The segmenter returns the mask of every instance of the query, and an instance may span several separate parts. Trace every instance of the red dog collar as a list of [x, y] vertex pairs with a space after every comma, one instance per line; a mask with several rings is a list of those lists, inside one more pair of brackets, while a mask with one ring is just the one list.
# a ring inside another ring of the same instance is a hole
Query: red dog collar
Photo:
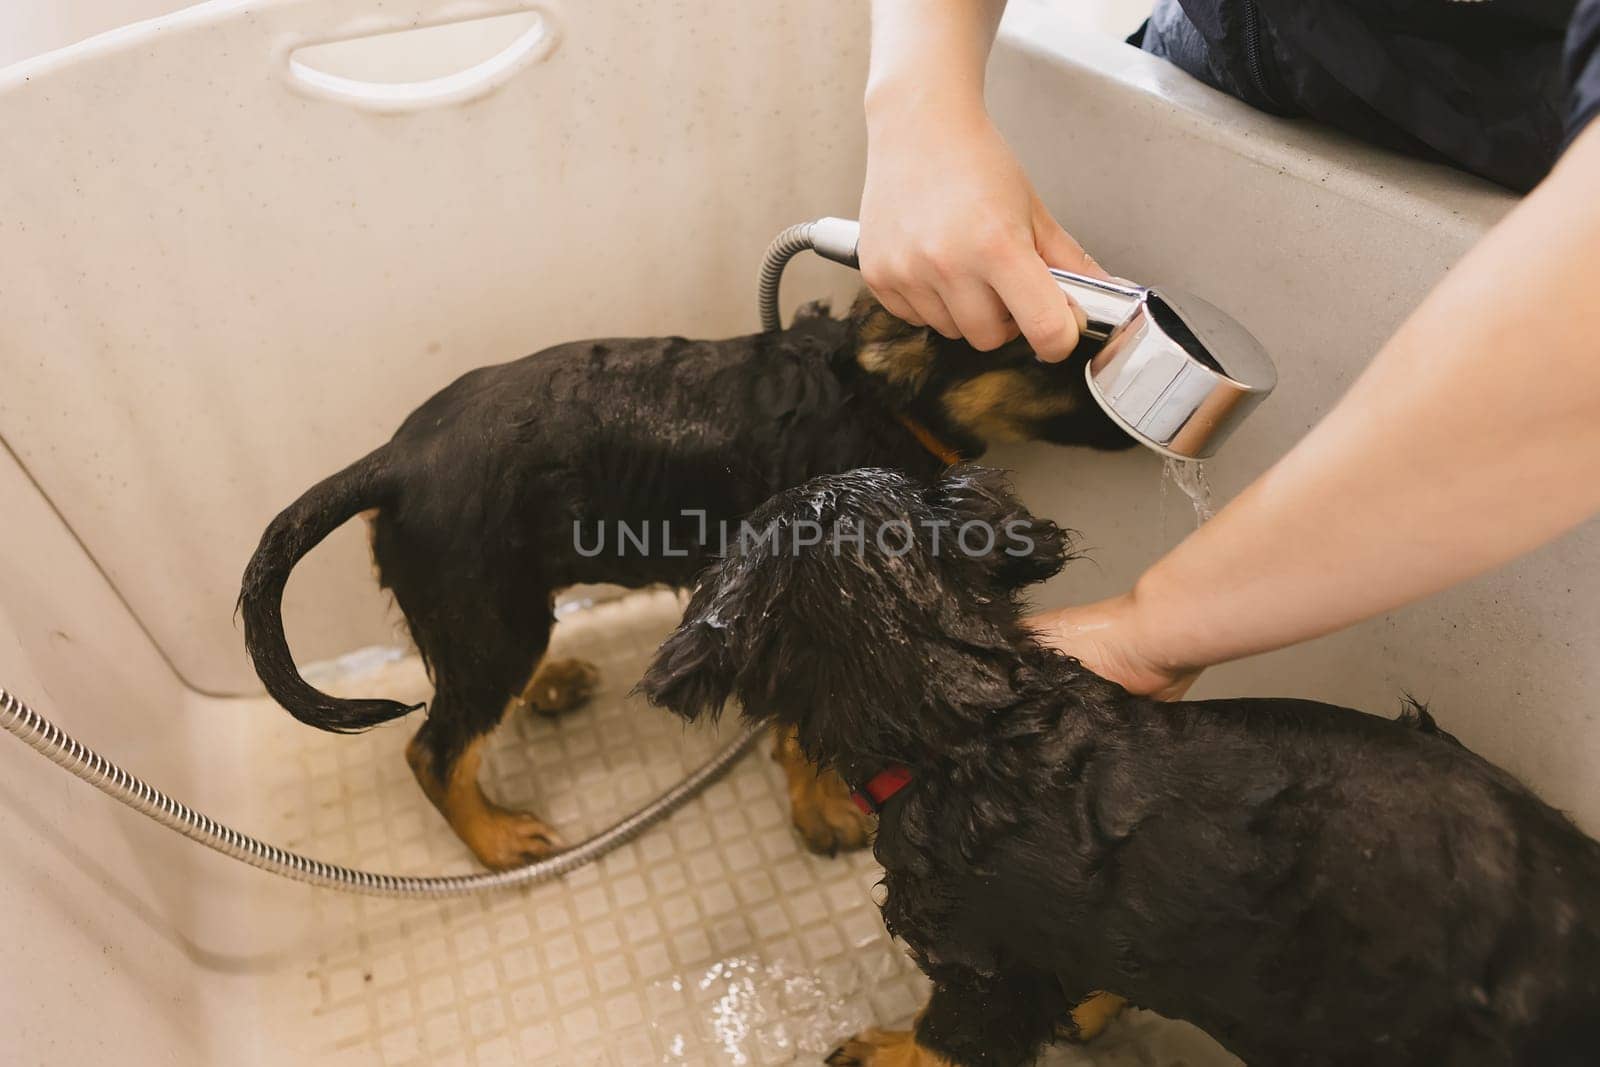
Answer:
[[889, 799], [912, 781], [910, 768], [898, 765], [891, 765], [869, 779], [862, 790], [852, 791], [851, 798], [858, 808], [866, 815], [876, 814]]

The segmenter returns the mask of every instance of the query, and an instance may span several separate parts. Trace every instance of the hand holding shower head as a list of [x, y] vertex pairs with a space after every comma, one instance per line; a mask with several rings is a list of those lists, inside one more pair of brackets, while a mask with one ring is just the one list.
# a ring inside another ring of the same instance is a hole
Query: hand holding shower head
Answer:
[[[1276, 386], [1276, 369], [1258, 341], [1228, 315], [1199, 298], [1173, 289], [1159, 289], [1050, 269], [1053, 280], [1086, 314], [1084, 336], [1102, 342], [1101, 349], [1088, 363], [1085, 371], [1091, 394], [1110, 417], [1138, 442], [1169, 457], [1194, 460], [1211, 456], [1231, 432]], [[858, 222], [826, 216], [785, 230], [770, 246], [762, 270], [760, 295], [763, 329], [778, 329], [777, 292], [784, 264], [805, 247], [832, 261], [857, 269]]]

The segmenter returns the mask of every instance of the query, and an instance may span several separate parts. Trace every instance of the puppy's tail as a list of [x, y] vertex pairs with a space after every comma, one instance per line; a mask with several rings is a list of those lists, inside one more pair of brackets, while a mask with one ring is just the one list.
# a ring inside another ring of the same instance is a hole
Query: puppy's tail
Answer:
[[302, 557], [345, 521], [362, 511], [386, 503], [393, 491], [386, 464], [386, 448], [381, 448], [311, 488], [270, 523], [244, 573], [238, 607], [243, 619], [246, 646], [257, 674], [270, 695], [299, 721], [332, 732], [353, 732], [391, 720], [418, 708], [383, 699], [338, 699], [318, 691], [299, 675], [288, 646], [281, 614], [281, 598], [290, 573]]

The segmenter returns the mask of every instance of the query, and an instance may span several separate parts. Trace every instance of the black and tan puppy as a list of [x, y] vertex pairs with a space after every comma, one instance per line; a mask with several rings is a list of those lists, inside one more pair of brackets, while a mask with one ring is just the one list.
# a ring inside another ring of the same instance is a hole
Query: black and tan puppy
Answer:
[[[663, 645], [640, 687], [651, 700], [690, 718], [716, 713], [733, 695], [747, 718], [795, 730], [804, 754], [874, 797], [880, 812], [874, 851], [885, 868], [887, 926], [909, 944], [935, 988], [914, 1032], [865, 1034], [835, 1053], [830, 1064], [1005, 1066], [1030, 1062], [1071, 1009], [1099, 990], [1197, 1024], [1254, 1067], [1493, 1067], [1600, 1063], [1600, 847], [1504, 772], [1466, 751], [1419, 713], [1395, 721], [1302, 700], [1239, 699], [1165, 704], [1134, 696], [1035, 641], [1020, 621], [1018, 589], [1056, 573], [1066, 555], [1059, 530], [1028, 515], [995, 472], [963, 467], [931, 485], [896, 472], [864, 471], [823, 478], [781, 494], [751, 517], [778, 534], [708, 568], [678, 629]], [[864, 537], [796, 537], [798, 525], [846, 523]]]
[[[381, 580], [393, 593], [435, 683], [435, 696], [407, 754], [424, 791], [481, 861], [496, 868], [518, 865], [552, 850], [554, 834], [538, 817], [493, 805], [477, 786], [481, 742], [519, 693], [534, 709], [554, 713], [582, 702], [595, 683], [592, 666], [572, 661], [541, 662], [552, 625], [552, 595], [573, 583], [687, 584], [707, 558], [698, 531], [717, 549], [719, 523], [739, 518], [776, 491], [823, 473], [879, 464], [930, 475], [956, 458], [978, 456], [990, 440], [1029, 439], [1112, 448], [1128, 444], [1086, 394], [1082, 349], [1063, 365], [1040, 365], [1023, 341], [987, 354], [904, 324], [864, 297], [843, 321], [812, 307], [787, 330], [714, 342], [666, 338], [595, 340], [562, 345], [508, 364], [472, 370], [408, 416], [390, 442], [311, 489], [270, 523], [245, 574], [240, 599], [248, 650], [267, 691], [299, 720], [329, 731], [361, 730], [413, 710], [392, 700], [340, 700], [318, 692], [297, 674], [284, 633], [279, 602], [291, 569], [306, 552], [352, 515], [373, 508], [373, 551]], [[775, 754], [788, 771], [796, 825], [810, 847], [823, 852], [865, 844], [866, 823], [839, 782], [802, 763], [793, 742], [780, 736]], [[654, 550], [623, 539], [619, 525], [653, 539]], [[669, 541], [661, 542], [661, 523], [673, 524]]]

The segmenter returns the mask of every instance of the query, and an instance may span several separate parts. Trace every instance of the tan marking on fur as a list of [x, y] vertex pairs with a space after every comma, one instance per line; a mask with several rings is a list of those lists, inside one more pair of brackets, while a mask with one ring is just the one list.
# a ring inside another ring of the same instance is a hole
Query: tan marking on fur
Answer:
[[1001, 369], [980, 374], [949, 389], [941, 398], [946, 414], [957, 424], [988, 442], [1029, 440], [1028, 422], [1066, 413], [1074, 408], [1070, 395], [1041, 393], [1022, 372], [1012, 369]]
[[1121, 1014], [1128, 1002], [1123, 998], [1107, 992], [1095, 992], [1071, 1010], [1074, 1032], [1069, 1035], [1073, 1041], [1087, 1042], [1095, 1039]]
[[826, 855], [865, 847], [869, 839], [871, 822], [850, 799], [850, 791], [839, 776], [831, 771], [821, 772], [805, 758], [793, 730], [775, 729], [772, 757], [783, 769], [786, 776], [793, 824], [807, 847], [813, 852]]
[[436, 776], [427, 752], [414, 737], [406, 749], [407, 760], [424, 792], [457, 834], [485, 866], [497, 870], [521, 866], [550, 854], [560, 847], [560, 839], [548, 825], [533, 815], [501, 807], [485, 797], [478, 780], [485, 736], [472, 741], [450, 771], [448, 779], [442, 780]]
[[925, 337], [866, 343], [857, 352], [857, 363], [867, 372], [881, 377], [892, 384], [906, 386], [914, 390], [920, 387], [931, 369], [932, 353]]
[[868, 289], [862, 288], [851, 305], [850, 315], [858, 337], [864, 343], [872, 343], [915, 334], [926, 335], [926, 327], [916, 327], [893, 315], [876, 299]]
[[929, 330], [925, 327], [915, 327], [892, 315], [867, 291], [863, 289], [850, 310], [858, 345], [856, 359], [862, 369], [891, 383], [915, 390], [921, 386], [932, 366], [933, 352]]
[[541, 662], [518, 698], [520, 703], [535, 713], [548, 716], [558, 715], [579, 707], [590, 699], [599, 683], [599, 673], [593, 664], [577, 659], [546, 659]]
[[872, 1029], [852, 1038], [833, 1052], [825, 1062], [830, 1067], [953, 1067], [950, 1061], [918, 1044], [912, 1031]]

